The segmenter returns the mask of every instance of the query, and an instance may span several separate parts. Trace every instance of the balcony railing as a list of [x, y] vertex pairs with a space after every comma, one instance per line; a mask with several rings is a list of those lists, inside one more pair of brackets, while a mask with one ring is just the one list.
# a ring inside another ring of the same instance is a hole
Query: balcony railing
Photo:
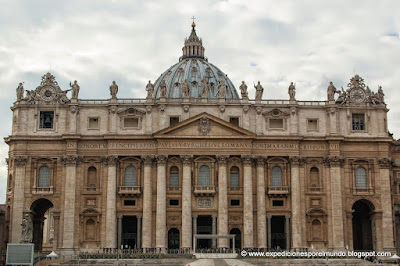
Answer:
[[210, 195], [214, 195], [216, 191], [215, 186], [195, 186], [194, 189], [194, 194], [197, 196]]
[[308, 187], [308, 192], [313, 193], [319, 192], [323, 192], [323, 187]]
[[118, 194], [123, 195], [131, 195], [136, 196], [134, 195], [139, 195], [141, 194], [141, 190], [140, 186], [119, 186], [118, 193]]
[[54, 192], [53, 186], [49, 186], [51, 187], [33, 187], [32, 192], [32, 194], [43, 194], [41, 195], [45, 194], [50, 195], [48, 194], [53, 194]]
[[353, 194], [362, 195], [369, 195], [373, 194], [373, 189], [372, 187], [366, 188], [361, 188], [353, 187]]
[[267, 192], [268, 190], [268, 195], [273, 196], [287, 196], [289, 193], [289, 187], [287, 186], [269, 186]]

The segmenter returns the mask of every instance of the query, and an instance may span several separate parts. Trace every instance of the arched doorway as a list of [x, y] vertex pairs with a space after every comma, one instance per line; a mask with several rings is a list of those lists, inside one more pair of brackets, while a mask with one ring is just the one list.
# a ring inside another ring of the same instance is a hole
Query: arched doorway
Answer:
[[31, 212], [32, 212], [33, 230], [33, 242], [35, 246], [35, 250], [40, 251], [42, 250], [43, 244], [43, 240], [44, 234], [46, 238], [47, 236], [47, 232], [44, 232], [45, 216], [48, 210], [54, 206], [52, 202], [46, 199], [42, 198], [33, 202], [30, 208]]
[[[235, 236], [235, 249], [241, 249], [241, 233], [240, 229], [236, 228], [232, 228], [234, 229], [231, 229], [229, 234], [234, 234]], [[230, 239], [230, 248], [233, 248], [233, 239]]]
[[374, 250], [374, 236], [373, 215], [372, 210], [373, 212], [374, 207], [371, 202], [364, 200], [357, 200], [353, 205], [352, 209], [354, 210], [352, 219], [353, 235], [353, 250]]
[[171, 228], [168, 232], [168, 249], [179, 249], [179, 230], [175, 228]]

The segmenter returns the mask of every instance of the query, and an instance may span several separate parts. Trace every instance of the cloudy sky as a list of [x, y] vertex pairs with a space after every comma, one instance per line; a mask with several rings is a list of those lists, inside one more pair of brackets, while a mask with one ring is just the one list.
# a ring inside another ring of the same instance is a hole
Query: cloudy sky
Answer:
[[[34, 89], [39, 85], [42, 75], [49, 71], [55, 76], [62, 89], [69, 89], [68, 83], [76, 79], [81, 87], [80, 98], [89, 99], [109, 98], [108, 88], [112, 80], [118, 81], [120, 98], [140, 98], [145, 96], [145, 86], [148, 80], [154, 81], [163, 71], [176, 62], [181, 55], [184, 38], [190, 35], [191, 16], [196, 16], [197, 34], [202, 38], [208, 60], [228, 75], [237, 88], [243, 79], [249, 85], [259, 80], [263, 86], [265, 99], [288, 99], [287, 88], [291, 81], [296, 82], [297, 100], [326, 100], [326, 87], [332, 80], [337, 88], [346, 87], [350, 78], [356, 73], [363, 77], [367, 85], [375, 92], [380, 84], [383, 88], [389, 112], [389, 130], [394, 133], [394, 138], [400, 138], [400, 103], [398, 87], [400, 83], [400, 1], [262, 1], [241, 1], [237, 0], [217, 1], [210, 0], [194, 1], [150, 1], [107, 0], [85, 1], [80, 0], [60, 1], [47, 0], [37, 1], [16, 1], [0, 0], [0, 108], [1, 118], [0, 136], [8, 136], [11, 132], [12, 105], [16, 98], [15, 90], [19, 82], [24, 82], [25, 89]], [[0, 147], [0, 203], [4, 203], [7, 171], [5, 162], [9, 147], [2, 141]], [[254, 90], [250, 89], [249, 96], [254, 99]]]

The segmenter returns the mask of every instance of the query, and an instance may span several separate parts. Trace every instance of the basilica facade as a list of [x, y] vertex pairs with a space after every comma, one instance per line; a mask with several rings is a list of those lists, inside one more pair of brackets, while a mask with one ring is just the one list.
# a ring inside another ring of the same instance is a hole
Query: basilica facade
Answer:
[[327, 101], [297, 101], [295, 85], [288, 84], [288, 98], [284, 100], [264, 100], [262, 83], [255, 84], [256, 99], [249, 99], [246, 82], [239, 84], [240, 95], [228, 77], [205, 57], [205, 50], [193, 23], [191, 34], [185, 41], [179, 62], [169, 68], [153, 83], [148, 81], [146, 99], [119, 99], [117, 82], [111, 82], [109, 100], [80, 100], [78, 82], [71, 83], [69, 90], [62, 90], [52, 74], [45, 73], [39, 86], [34, 90], [24, 92], [23, 83], [17, 89], [17, 100], [12, 107], [13, 115], [12, 134], [4, 139], [9, 146], [6, 220], [8, 243], [32, 242], [39, 251], [52, 250], [66, 254], [79, 251], [96, 251], [102, 248], [187, 249], [192, 249], [195, 234], [235, 235], [235, 239], [197, 239], [197, 248], [237, 248], [392, 251], [395, 247], [395, 226], [392, 202], [392, 139], [387, 130], [387, 112], [382, 87], [373, 93], [359, 75], [352, 77], [345, 90], [338, 91], [332, 83], [327, 85]]

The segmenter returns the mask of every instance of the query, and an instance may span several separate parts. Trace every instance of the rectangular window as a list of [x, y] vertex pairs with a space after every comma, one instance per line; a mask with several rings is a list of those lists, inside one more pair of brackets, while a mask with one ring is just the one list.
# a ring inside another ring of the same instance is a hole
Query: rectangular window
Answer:
[[127, 117], [125, 118], [124, 119], [124, 127], [127, 128], [138, 128], [139, 126], [139, 119], [137, 118], [133, 118]]
[[364, 131], [365, 129], [365, 125], [364, 114], [353, 114], [352, 119], [352, 129], [356, 131]]
[[284, 205], [283, 200], [273, 200], [272, 202], [272, 206], [276, 207], [281, 206], [283, 206]]
[[88, 125], [88, 129], [99, 129], [99, 118], [89, 118]]
[[134, 200], [124, 200], [124, 206], [135, 206], [136, 205], [136, 201]]
[[39, 128], [42, 129], [53, 129], [54, 112], [52, 111], [41, 111], [40, 114], [40, 121]]
[[269, 119], [269, 128], [272, 129], [283, 129], [283, 119]]
[[308, 131], [318, 131], [318, 120], [316, 119], [308, 119], [307, 123], [307, 127]]
[[240, 200], [231, 200], [230, 203], [231, 206], [240, 206]]
[[169, 201], [169, 205], [172, 206], [179, 206], [179, 200], [170, 199], [172, 200]]
[[230, 117], [229, 120], [229, 122], [236, 126], [239, 126], [239, 117]]
[[170, 119], [170, 126], [174, 126], [179, 123], [179, 117], [177, 116], [171, 116]]

